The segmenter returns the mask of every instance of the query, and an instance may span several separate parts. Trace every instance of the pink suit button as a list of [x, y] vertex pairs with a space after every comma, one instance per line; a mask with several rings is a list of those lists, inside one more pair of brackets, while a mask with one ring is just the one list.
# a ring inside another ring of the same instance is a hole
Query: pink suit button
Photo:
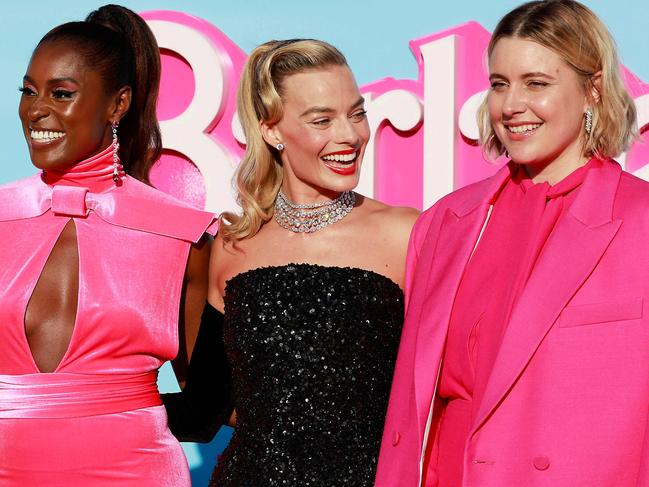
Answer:
[[533, 459], [533, 463], [534, 467], [538, 470], [543, 471], [548, 469], [550, 465], [550, 459], [546, 456], [538, 456]]
[[399, 432], [397, 431], [398, 432], [394, 432], [392, 443], [393, 446], [397, 446], [400, 440], [401, 436]]

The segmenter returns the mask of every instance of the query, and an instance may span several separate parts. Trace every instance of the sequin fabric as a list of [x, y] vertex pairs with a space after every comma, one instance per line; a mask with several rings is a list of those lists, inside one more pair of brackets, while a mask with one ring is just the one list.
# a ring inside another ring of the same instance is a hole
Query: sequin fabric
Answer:
[[369, 486], [373, 484], [386, 408], [403, 318], [403, 292], [392, 280], [373, 272], [354, 268], [326, 267], [306, 263], [256, 269], [237, 275], [228, 282], [225, 294], [225, 321], [224, 338], [228, 356], [233, 368], [233, 383], [238, 421], [231, 441], [219, 461], [210, 485], [223, 487], [300, 486]]

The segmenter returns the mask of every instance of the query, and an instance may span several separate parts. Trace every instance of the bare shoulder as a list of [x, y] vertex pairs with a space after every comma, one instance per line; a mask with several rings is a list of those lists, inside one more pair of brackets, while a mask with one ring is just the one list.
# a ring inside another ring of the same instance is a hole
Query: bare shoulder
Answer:
[[207, 276], [207, 271], [210, 259], [212, 240], [211, 235], [205, 234], [200, 240], [191, 246], [187, 263], [185, 278], [187, 282], [204, 281]]
[[408, 238], [415, 222], [420, 213], [417, 209], [409, 207], [391, 206], [376, 200], [363, 196], [361, 199], [361, 206], [363, 215], [367, 223], [374, 227], [374, 231], [387, 231], [399, 238]]
[[246, 241], [226, 241], [221, 234], [217, 234], [211, 249], [209, 269], [209, 290], [208, 299], [215, 308], [222, 310], [225, 285], [230, 278], [237, 274], [247, 254], [246, 249]]
[[394, 207], [366, 197], [360, 197], [353, 226], [359, 238], [358, 245], [355, 249], [360, 266], [373, 270], [391, 279], [403, 288], [404, 282], [404, 273], [408, 244], [410, 233], [419, 213], [416, 209], [404, 207]]

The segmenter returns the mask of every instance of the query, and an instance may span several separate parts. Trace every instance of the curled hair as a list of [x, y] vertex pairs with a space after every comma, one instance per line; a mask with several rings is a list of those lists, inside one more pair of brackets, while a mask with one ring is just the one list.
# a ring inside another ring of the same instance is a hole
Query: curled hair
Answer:
[[[634, 103], [623, 84], [620, 73], [616, 45], [608, 30], [599, 18], [588, 8], [575, 0], [535, 0], [524, 4], [511, 11], [502, 18], [494, 30], [486, 54], [491, 55], [496, 44], [502, 38], [516, 38], [534, 41], [559, 55], [577, 74], [582, 80], [585, 92], [592, 98], [590, 94], [593, 90], [597, 92], [596, 99], [592, 99], [592, 131], [585, 135], [583, 152], [585, 156], [614, 157], [626, 150], [636, 135], [636, 111]], [[480, 128], [480, 139], [485, 153], [495, 156], [502, 155], [506, 149], [497, 137], [489, 120], [487, 96], [478, 110], [478, 124]], [[593, 80], [597, 75], [601, 76], [599, 84], [594, 84]]]
[[54, 28], [43, 37], [35, 49], [46, 43], [70, 42], [85, 59], [87, 66], [99, 73], [104, 83], [106, 93], [111, 94], [126, 86], [130, 87], [132, 92], [130, 108], [120, 122], [119, 133], [120, 146], [119, 155], [126, 172], [134, 177], [147, 183], [150, 168], [160, 156], [162, 149], [161, 136], [156, 114], [156, 108], [161, 70], [159, 52], [155, 37], [143, 19], [131, 10], [117, 5], [105, 5], [90, 13], [84, 22], [69, 22]]
[[262, 121], [270, 125], [277, 123], [283, 116], [283, 82], [287, 76], [306, 71], [331, 66], [347, 66], [347, 60], [336, 48], [325, 42], [311, 39], [294, 39], [267, 42], [254, 49], [247, 61], [241, 77], [237, 100], [238, 114], [246, 139], [246, 152], [235, 173], [234, 180], [237, 201], [242, 210], [241, 215], [226, 211], [221, 217], [220, 233], [226, 241], [244, 239], [255, 235], [263, 225], [272, 217], [275, 199], [281, 185], [283, 174], [279, 152], [264, 141], [260, 126]]

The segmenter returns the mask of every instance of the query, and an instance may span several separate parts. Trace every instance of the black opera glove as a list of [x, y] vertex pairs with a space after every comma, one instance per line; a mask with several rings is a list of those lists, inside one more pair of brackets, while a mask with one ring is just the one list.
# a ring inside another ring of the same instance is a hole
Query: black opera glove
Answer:
[[212, 440], [222, 425], [226, 423], [233, 411], [231, 370], [225, 354], [223, 334], [223, 314], [207, 303], [202, 313], [200, 326], [196, 342], [188, 368], [185, 386], [182, 392], [162, 394], [162, 401], [167, 411], [169, 427], [174, 436], [180, 441], [189, 441], [206, 443]]

